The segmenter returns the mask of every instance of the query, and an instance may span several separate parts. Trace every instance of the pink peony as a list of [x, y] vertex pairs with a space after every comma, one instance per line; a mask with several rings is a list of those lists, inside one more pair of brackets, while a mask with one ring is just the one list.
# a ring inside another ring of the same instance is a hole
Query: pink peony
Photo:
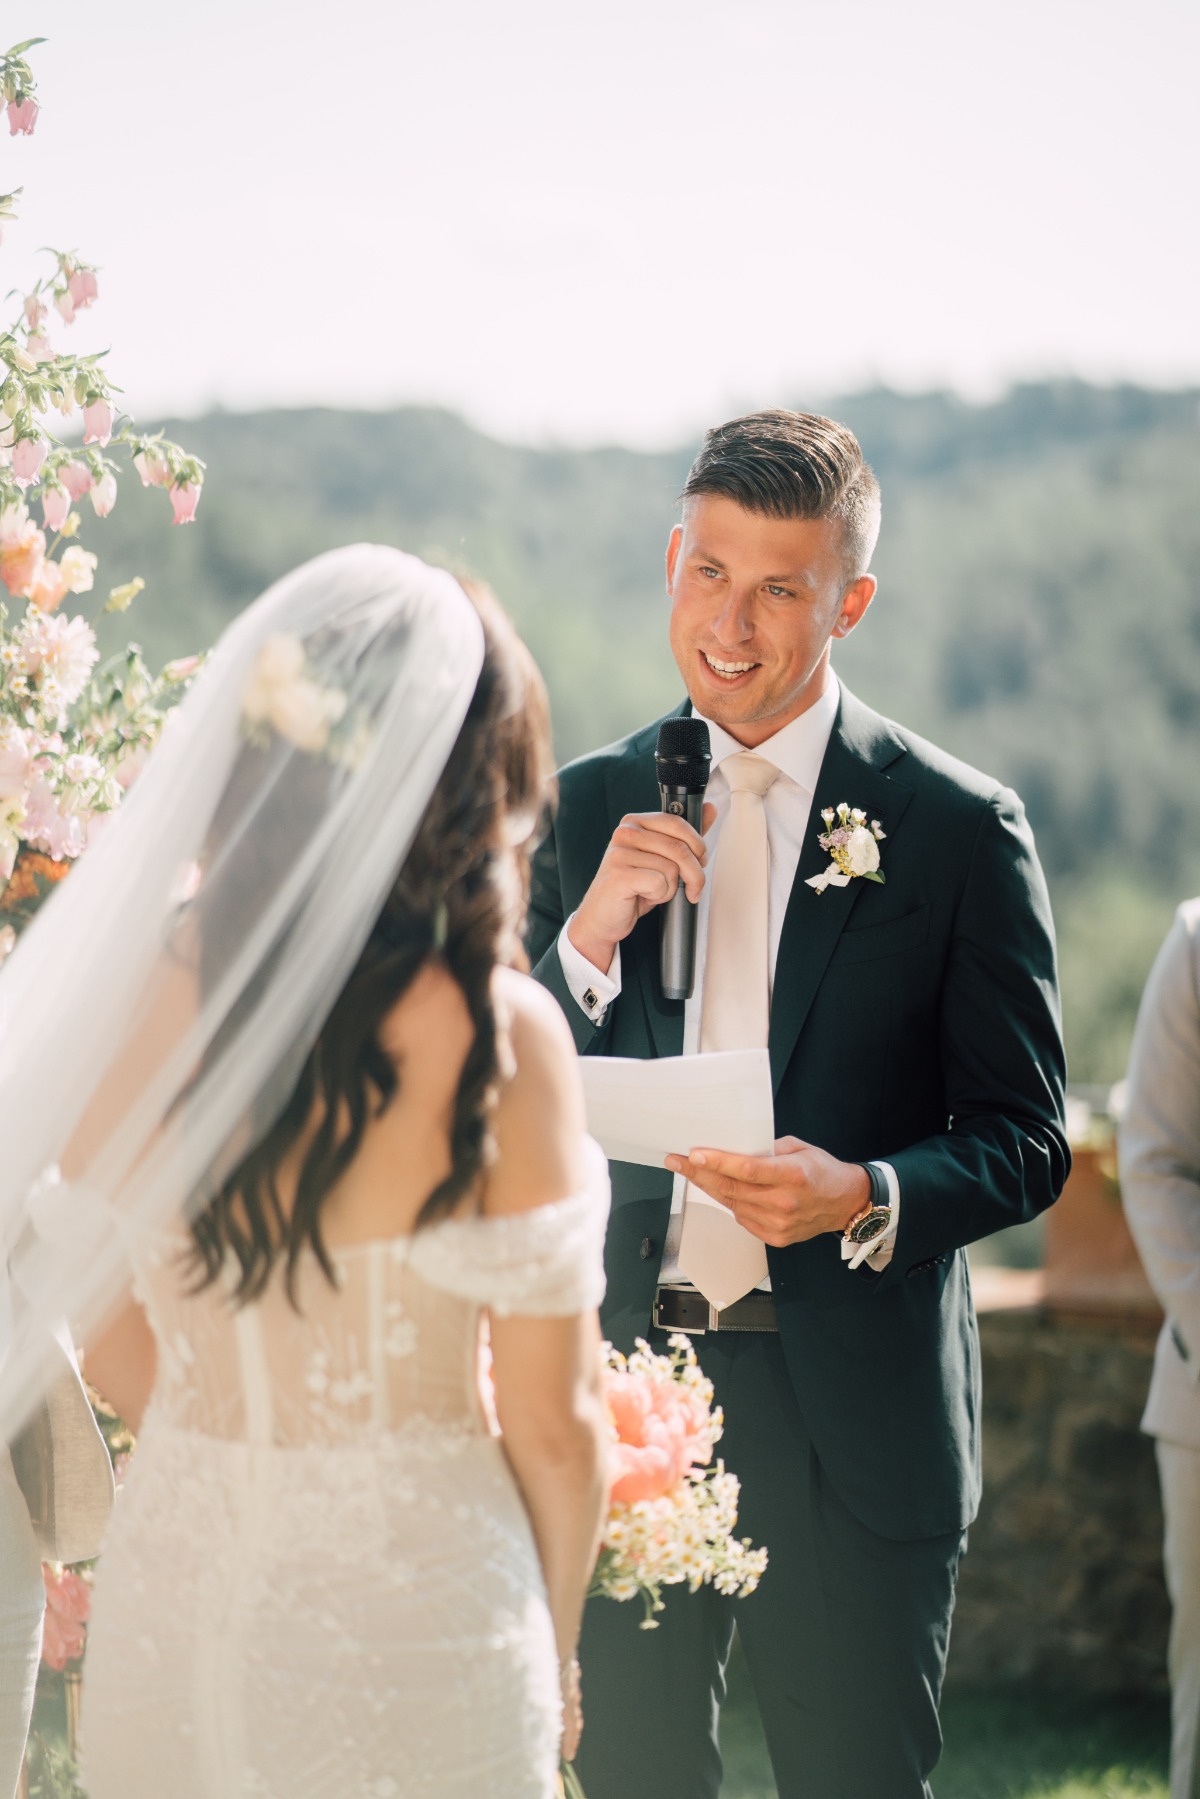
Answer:
[[173, 523], [177, 525], [194, 521], [201, 490], [199, 484], [188, 482], [171, 488], [170, 495], [173, 508]]
[[13, 596], [25, 596], [36, 578], [45, 553], [46, 543], [43, 533], [21, 508], [6, 516], [0, 535], [0, 578]]
[[69, 294], [76, 310], [83, 310], [90, 306], [98, 297], [98, 287], [95, 273], [87, 269], [77, 269], [71, 274], [68, 284]]
[[111, 512], [117, 496], [117, 484], [115, 476], [110, 470], [106, 470], [92, 488], [90, 498], [97, 517], [105, 517]]
[[21, 437], [12, 450], [12, 470], [14, 479], [22, 488], [28, 487], [37, 476], [47, 453], [47, 445], [43, 439], [36, 437]]
[[69, 515], [72, 496], [66, 487], [55, 482], [44, 487], [42, 495], [42, 507], [45, 526], [48, 532], [57, 532], [61, 530]]
[[101, 397], [93, 400], [85, 406], [83, 414], [84, 430], [84, 444], [98, 443], [103, 447], [109, 443], [112, 432], [113, 415], [111, 406], [107, 400]]
[[170, 466], [167, 460], [157, 448], [150, 447], [134, 455], [133, 462], [144, 487], [156, 486], [160, 487], [165, 486], [170, 482], [171, 476]]
[[90, 1613], [91, 1592], [89, 1584], [82, 1576], [66, 1568], [57, 1571], [49, 1565], [42, 1564], [46, 1598], [43, 1632], [42, 1659], [53, 1669], [60, 1671], [83, 1654], [86, 1638], [86, 1626]]
[[37, 101], [30, 96], [19, 103], [14, 100], [9, 102], [7, 112], [10, 125], [10, 135], [32, 135], [38, 115], [39, 109]]
[[66, 489], [72, 501], [77, 502], [90, 492], [95, 484], [95, 478], [91, 470], [86, 464], [73, 461], [62, 466], [58, 472], [58, 478]]
[[612, 1500], [620, 1504], [661, 1497], [676, 1487], [696, 1464], [709, 1462], [712, 1448], [705, 1433], [708, 1411], [700, 1397], [673, 1382], [653, 1380], [639, 1375], [613, 1371], [605, 1376], [605, 1396], [618, 1439], [611, 1452]]

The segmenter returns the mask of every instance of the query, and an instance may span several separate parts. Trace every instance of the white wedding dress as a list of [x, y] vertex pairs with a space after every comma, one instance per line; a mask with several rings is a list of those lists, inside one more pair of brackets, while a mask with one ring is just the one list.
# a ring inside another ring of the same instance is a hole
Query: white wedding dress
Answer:
[[298, 1313], [288, 1302], [277, 1270], [263, 1299], [234, 1311], [215, 1287], [187, 1297], [175, 1245], [139, 1267], [139, 1289], [158, 1340], [158, 1382], [100, 1560], [84, 1679], [81, 1768], [91, 1799], [542, 1799], [553, 1793], [561, 1721], [557, 1656], [530, 1521], [479, 1392], [482, 1312], [567, 1316], [599, 1302], [609, 1183], [602, 1155], [591, 1145], [586, 1191], [520, 1215], [443, 1220], [413, 1237], [367, 1243], [338, 1253], [339, 1290], [333, 1290], [310, 1255], [300, 1270]]

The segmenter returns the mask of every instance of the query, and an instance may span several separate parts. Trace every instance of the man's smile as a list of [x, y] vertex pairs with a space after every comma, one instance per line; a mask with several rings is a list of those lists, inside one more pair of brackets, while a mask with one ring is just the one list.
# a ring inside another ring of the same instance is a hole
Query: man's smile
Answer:
[[705, 651], [700, 651], [701, 656], [707, 668], [725, 684], [732, 684], [746, 676], [761, 665], [756, 661], [727, 658], [719, 658]]

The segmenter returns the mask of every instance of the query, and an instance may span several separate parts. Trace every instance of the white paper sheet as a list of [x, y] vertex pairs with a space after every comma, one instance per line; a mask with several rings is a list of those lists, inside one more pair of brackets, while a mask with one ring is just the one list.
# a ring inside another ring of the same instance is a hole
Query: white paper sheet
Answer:
[[662, 1168], [665, 1155], [707, 1146], [752, 1155], [770, 1154], [774, 1141], [773, 1097], [768, 1050], [760, 1048], [649, 1060], [584, 1056], [581, 1060], [589, 1129], [610, 1159]]

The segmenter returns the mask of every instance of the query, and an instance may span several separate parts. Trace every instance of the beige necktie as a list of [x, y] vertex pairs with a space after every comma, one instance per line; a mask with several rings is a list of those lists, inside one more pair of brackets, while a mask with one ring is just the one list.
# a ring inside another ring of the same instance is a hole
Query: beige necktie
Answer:
[[[703, 983], [700, 1047], [702, 1053], [767, 1046], [769, 1015], [768, 903], [770, 862], [764, 796], [780, 771], [771, 762], [745, 751], [719, 764], [730, 788], [730, 808], [719, 837], [712, 876]], [[688, 1185], [685, 1195], [679, 1254], [679, 1269], [719, 1311], [758, 1285], [768, 1272], [764, 1244], [738, 1224], [728, 1209]]]

